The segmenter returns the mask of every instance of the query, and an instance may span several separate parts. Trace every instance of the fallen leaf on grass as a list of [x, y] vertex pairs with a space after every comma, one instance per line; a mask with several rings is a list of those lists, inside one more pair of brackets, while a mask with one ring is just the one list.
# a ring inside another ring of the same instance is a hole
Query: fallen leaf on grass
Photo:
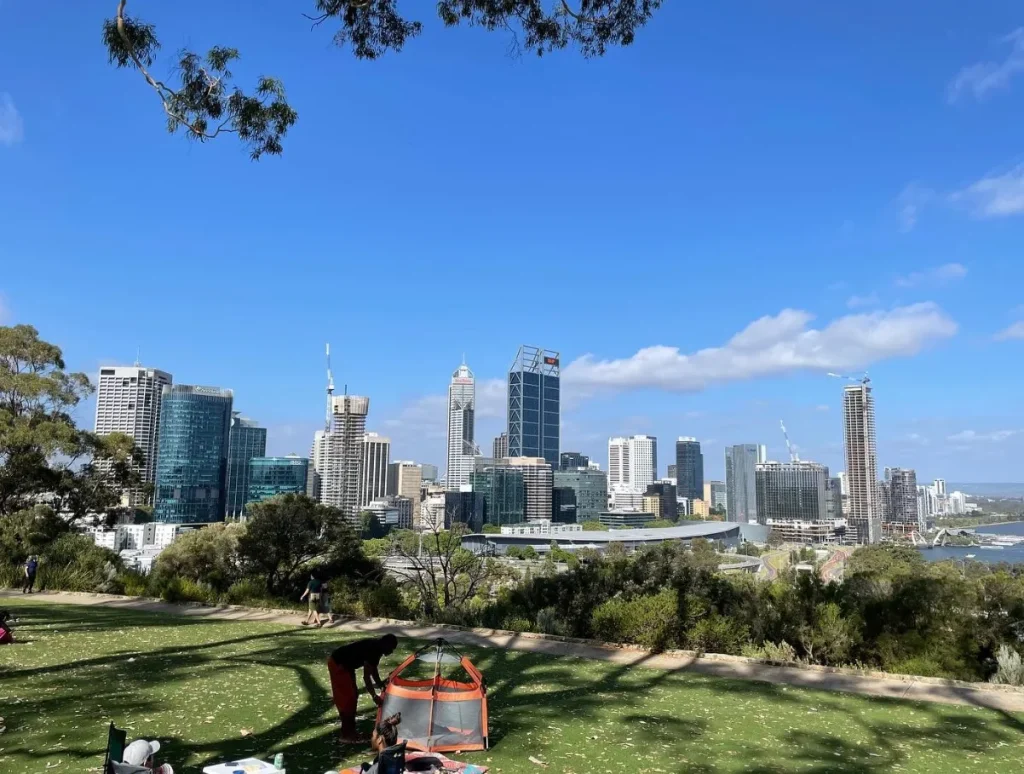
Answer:
[[527, 759], [536, 765], [547, 768], [548, 764], [532, 756]]
[[240, 734], [242, 737], [246, 737], [252, 735], [253, 731], [250, 729], [244, 729], [244, 728], [240, 730]]

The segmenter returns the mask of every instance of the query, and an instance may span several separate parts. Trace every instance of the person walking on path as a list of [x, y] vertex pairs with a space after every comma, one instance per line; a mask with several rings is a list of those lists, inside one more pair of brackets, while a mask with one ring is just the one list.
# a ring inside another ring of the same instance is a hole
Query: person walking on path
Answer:
[[32, 593], [36, 577], [38, 565], [38, 558], [34, 555], [30, 555], [27, 560], [24, 566], [24, 581], [22, 589], [22, 593]]
[[324, 582], [321, 587], [321, 591], [319, 612], [326, 617], [328, 626], [334, 623], [334, 616], [332, 604], [332, 596], [330, 582]]
[[305, 590], [300, 598], [300, 602], [308, 599], [308, 610], [306, 618], [302, 621], [302, 625], [307, 625], [314, 624], [318, 627], [323, 626], [318, 611], [323, 583], [316, 575], [315, 573], [311, 573]]
[[341, 741], [347, 743], [359, 743], [363, 741], [357, 737], [355, 722], [358, 697], [356, 670], [362, 667], [365, 689], [379, 707], [383, 701], [377, 690], [383, 691], [385, 684], [379, 673], [379, 665], [382, 658], [393, 653], [398, 647], [398, 638], [391, 633], [381, 637], [357, 640], [342, 646], [332, 652], [327, 662], [331, 683], [333, 700], [341, 721]]

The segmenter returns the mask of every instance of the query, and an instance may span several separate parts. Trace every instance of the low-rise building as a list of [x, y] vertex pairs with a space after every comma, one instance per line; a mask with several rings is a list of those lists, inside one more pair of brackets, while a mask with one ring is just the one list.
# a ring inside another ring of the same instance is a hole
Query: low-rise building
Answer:
[[604, 526], [610, 529], [622, 529], [641, 528], [650, 522], [655, 520], [655, 515], [652, 513], [638, 510], [634, 511], [611, 510], [603, 512], [599, 515], [599, 522]]

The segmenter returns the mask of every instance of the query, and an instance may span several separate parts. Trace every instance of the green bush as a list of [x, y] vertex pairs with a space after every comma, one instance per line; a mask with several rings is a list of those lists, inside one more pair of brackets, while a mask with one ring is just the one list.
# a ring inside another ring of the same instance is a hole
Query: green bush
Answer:
[[675, 590], [665, 590], [657, 594], [639, 597], [630, 601], [615, 599], [607, 601], [593, 611], [592, 625], [595, 635], [600, 639], [611, 642], [633, 643], [657, 651], [673, 647], [678, 626], [677, 611], [677, 596]]
[[[391, 579], [387, 579], [378, 585], [364, 589], [359, 596], [360, 606], [364, 615], [368, 617], [403, 618], [408, 615], [399, 587]], [[335, 608], [342, 599], [335, 598]]]
[[742, 648], [742, 655], [751, 658], [777, 663], [792, 663], [798, 660], [795, 648], [785, 641], [775, 643], [768, 641], [761, 646], [747, 645]]
[[511, 617], [503, 620], [500, 628], [508, 631], [519, 632], [531, 632], [533, 629], [531, 622], [527, 619], [519, 617]]
[[41, 556], [37, 581], [38, 589], [83, 592], [120, 593], [123, 589], [118, 577], [123, 568], [119, 557], [113, 552], [95, 545], [92, 539], [83, 535], [67, 533], [54, 540]]
[[174, 577], [170, 579], [163, 588], [161, 596], [164, 601], [172, 603], [194, 602], [211, 603], [216, 601], [216, 595], [210, 587], [199, 583], [191, 579]]
[[250, 577], [237, 581], [231, 585], [223, 596], [223, 602], [234, 605], [254, 605], [259, 602], [259, 606], [266, 606], [266, 583], [261, 579]]
[[118, 582], [122, 589], [121, 593], [130, 596], [146, 596], [149, 585], [149, 578], [146, 576], [134, 570], [125, 570], [118, 574]]
[[699, 620], [688, 632], [686, 640], [690, 649], [703, 653], [715, 653], [739, 655], [742, 651], [748, 637], [748, 629], [734, 619], [722, 616], [717, 613], [712, 614]]
[[225, 592], [240, 577], [238, 549], [239, 538], [246, 531], [243, 524], [214, 524], [185, 534], [160, 553], [153, 567], [154, 582], [161, 590], [169, 579], [182, 578], [205, 584], [219, 592]]
[[23, 580], [23, 570], [22, 566], [15, 564], [4, 564], [0, 566], [0, 588], [16, 588], [21, 587]]

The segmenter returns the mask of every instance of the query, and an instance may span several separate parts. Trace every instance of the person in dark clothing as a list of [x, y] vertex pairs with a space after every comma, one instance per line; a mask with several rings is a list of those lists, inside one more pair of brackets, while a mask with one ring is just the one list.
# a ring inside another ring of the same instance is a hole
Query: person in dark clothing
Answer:
[[333, 699], [341, 720], [341, 741], [356, 743], [361, 741], [356, 734], [355, 722], [358, 694], [355, 671], [362, 667], [365, 688], [379, 707], [382, 700], [377, 690], [383, 691], [385, 684], [379, 673], [380, 659], [395, 652], [398, 645], [397, 637], [391, 633], [379, 638], [357, 640], [337, 648], [328, 659], [328, 668], [331, 681]]
[[308, 599], [308, 612], [306, 618], [302, 621], [302, 625], [314, 624], [318, 627], [323, 625], [319, 615], [320, 596], [323, 583], [315, 573], [311, 573], [307, 586], [303, 594], [300, 598], [300, 602]]
[[25, 564], [24, 571], [24, 582], [22, 590], [23, 593], [32, 593], [35, 581], [38, 565], [38, 560], [34, 555], [29, 557]]

